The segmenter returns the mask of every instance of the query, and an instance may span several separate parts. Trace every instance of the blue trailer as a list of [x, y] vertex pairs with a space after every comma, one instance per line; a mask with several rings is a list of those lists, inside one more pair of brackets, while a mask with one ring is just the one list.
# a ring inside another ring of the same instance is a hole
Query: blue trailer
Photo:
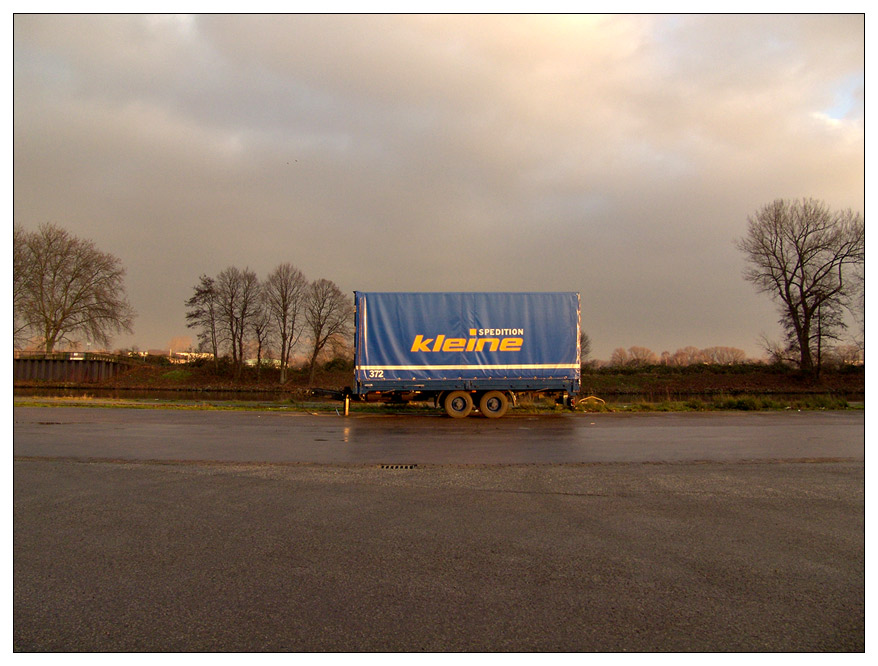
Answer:
[[476, 409], [489, 418], [500, 418], [521, 392], [553, 394], [569, 406], [580, 390], [580, 294], [573, 292], [531, 293], [444, 293], [355, 292], [355, 379], [350, 394], [364, 400], [432, 400], [454, 418], [464, 418]]

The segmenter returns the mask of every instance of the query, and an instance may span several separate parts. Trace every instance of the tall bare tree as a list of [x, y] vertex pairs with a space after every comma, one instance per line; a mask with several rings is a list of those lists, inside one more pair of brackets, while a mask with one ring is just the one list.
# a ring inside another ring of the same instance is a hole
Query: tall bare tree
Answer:
[[256, 274], [247, 268], [242, 269], [232, 266], [219, 273], [216, 279], [216, 288], [218, 296], [218, 321], [225, 330], [225, 338], [229, 343], [233, 365], [236, 369], [236, 376], [240, 378], [243, 371], [245, 337], [250, 329], [251, 321], [257, 312], [260, 284]]
[[219, 321], [219, 307], [218, 294], [214, 278], [202, 274], [197, 285], [193, 289], [195, 294], [185, 302], [187, 310], [186, 316], [187, 322], [187, 327], [198, 329], [198, 337], [201, 349], [209, 349], [213, 355], [214, 369], [218, 368], [220, 340]]
[[92, 241], [77, 238], [53, 224], [44, 224], [35, 232], [15, 232], [14, 237], [14, 316], [17, 338], [29, 333], [39, 339], [46, 352], [51, 352], [62, 342], [74, 342], [74, 336], [82, 336], [86, 341], [107, 346], [113, 333], [131, 332], [135, 313], [127, 299], [124, 283], [125, 272], [120, 260], [111, 254], [99, 251]]
[[770, 294], [779, 304], [780, 320], [796, 353], [800, 370], [807, 372], [815, 371], [815, 346], [845, 324], [838, 315], [840, 307], [847, 307], [853, 291], [849, 273], [865, 262], [865, 240], [864, 223], [860, 214], [849, 211], [833, 211], [825, 204], [814, 199], [788, 200], [778, 199], [765, 206], [748, 218], [748, 234], [736, 244], [751, 264], [743, 276], [761, 291]]
[[261, 374], [263, 352], [268, 351], [272, 339], [273, 339], [270, 314], [263, 284], [260, 290], [259, 297], [257, 298], [256, 305], [253, 315], [250, 321], [250, 326], [256, 348], [256, 381], [259, 382]]
[[319, 354], [333, 338], [350, 336], [353, 319], [353, 304], [333, 282], [325, 279], [318, 279], [308, 287], [305, 305], [305, 321], [311, 344], [309, 384], [313, 386]]
[[309, 283], [302, 272], [288, 263], [280, 265], [269, 275], [264, 284], [264, 291], [268, 310], [272, 321], [275, 334], [280, 343], [280, 383], [285, 383], [292, 353], [300, 337], [303, 326], [302, 310]]

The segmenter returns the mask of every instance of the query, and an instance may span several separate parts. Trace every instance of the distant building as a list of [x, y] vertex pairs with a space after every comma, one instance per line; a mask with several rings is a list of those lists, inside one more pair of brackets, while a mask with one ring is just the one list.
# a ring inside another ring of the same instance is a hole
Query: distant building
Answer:
[[175, 352], [171, 351], [167, 356], [170, 362], [179, 364], [192, 362], [198, 360], [213, 360], [213, 354], [204, 352]]
[[[266, 358], [262, 358], [261, 363], [262, 367], [270, 367], [281, 368], [281, 361], [278, 359]], [[257, 359], [245, 359], [244, 364], [248, 366], [257, 366]]]
[[170, 363], [179, 364], [184, 364], [200, 359], [213, 360], [213, 354], [211, 353], [165, 350], [150, 349], [146, 351], [129, 351], [124, 354], [128, 356], [138, 358], [155, 357], [167, 359]]

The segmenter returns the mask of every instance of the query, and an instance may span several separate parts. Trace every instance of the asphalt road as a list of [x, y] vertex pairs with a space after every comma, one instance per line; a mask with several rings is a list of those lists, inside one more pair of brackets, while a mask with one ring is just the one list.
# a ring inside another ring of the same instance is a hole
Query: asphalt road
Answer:
[[[686, 420], [683, 415], [597, 420], [587, 416], [458, 422], [436, 417], [341, 419], [218, 412], [178, 424], [176, 412], [156, 411], [140, 418], [127, 411], [63, 408], [36, 412], [15, 408], [13, 647], [16, 651], [836, 651], [865, 650], [864, 425], [862, 414], [746, 415], [744, 436], [726, 418]], [[472, 460], [436, 462], [430, 452], [442, 446], [458, 457], [471, 448], [492, 459], [507, 441], [507, 458], [526, 458], [556, 447], [574, 461]], [[330, 451], [347, 459], [295, 461], [279, 453], [283, 441], [293, 451]], [[784, 427], [797, 442], [769, 448]], [[610, 452], [614, 442], [634, 460], [613, 460]], [[761, 443], [756, 453], [743, 440], [756, 433]], [[403, 458], [406, 443], [423, 458]], [[387, 465], [397, 458], [418, 466]]]
[[179, 410], [14, 407], [14, 456], [52, 456], [139, 460], [206, 460], [231, 462], [449, 464], [523, 464], [538, 463], [720, 461], [829, 458], [864, 459], [865, 412], [770, 412], [634, 414], [578, 414], [505, 417], [497, 420], [475, 417], [459, 420], [437, 415], [384, 416], [374, 415], [342, 416], [294, 412], [187, 411]]

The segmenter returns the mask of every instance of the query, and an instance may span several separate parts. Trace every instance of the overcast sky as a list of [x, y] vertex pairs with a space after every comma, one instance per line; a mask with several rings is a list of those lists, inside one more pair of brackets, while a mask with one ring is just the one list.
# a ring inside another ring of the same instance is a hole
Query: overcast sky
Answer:
[[811, 197], [864, 213], [864, 16], [251, 16], [18, 16], [14, 18], [14, 218], [25, 230], [52, 222], [122, 259], [135, 320], [134, 335], [114, 338], [114, 347], [167, 348], [175, 337], [194, 336], [186, 327], [184, 303], [201, 274], [215, 275], [229, 266], [249, 267], [263, 277], [281, 262], [291, 262], [311, 279], [328, 278], [345, 291], [581, 291], [583, 329], [592, 337], [593, 357], [607, 359], [616, 347], [644, 346], [659, 354], [688, 346], [731, 346], [760, 358], [759, 336], [779, 337], [775, 306], [741, 277], [745, 265], [733, 242], [744, 234], [747, 216], [775, 198]]

